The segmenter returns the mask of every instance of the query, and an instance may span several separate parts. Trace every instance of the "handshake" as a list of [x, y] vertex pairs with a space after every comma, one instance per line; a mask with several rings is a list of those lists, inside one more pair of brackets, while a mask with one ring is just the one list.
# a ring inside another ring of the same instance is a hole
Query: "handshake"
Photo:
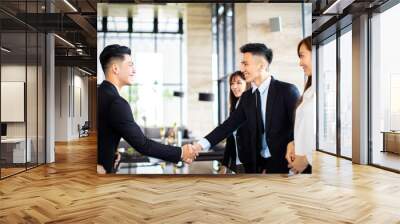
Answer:
[[187, 144], [183, 146], [182, 147], [182, 154], [181, 158], [185, 163], [190, 164], [194, 161], [199, 154], [199, 153], [202, 149], [201, 145], [197, 143], [193, 144]]

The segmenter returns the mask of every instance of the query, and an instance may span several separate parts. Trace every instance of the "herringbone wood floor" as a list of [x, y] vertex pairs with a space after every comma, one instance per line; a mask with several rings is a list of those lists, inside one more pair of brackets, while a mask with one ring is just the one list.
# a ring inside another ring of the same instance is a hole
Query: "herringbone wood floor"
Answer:
[[249, 176], [193, 176], [187, 177], [165, 176], [98, 176], [95, 171], [96, 155], [96, 140], [92, 136], [75, 142], [56, 144], [56, 163], [40, 167], [7, 179], [0, 181], [0, 223], [179, 223], [386, 223], [400, 223], [400, 175], [368, 166], [352, 165], [351, 162], [318, 152], [315, 154], [313, 175], [289, 177], [279, 175]]

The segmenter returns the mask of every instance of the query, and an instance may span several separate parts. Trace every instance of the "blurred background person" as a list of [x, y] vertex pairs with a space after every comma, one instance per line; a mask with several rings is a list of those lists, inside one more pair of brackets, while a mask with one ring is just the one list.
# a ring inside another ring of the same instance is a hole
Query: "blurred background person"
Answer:
[[[246, 164], [241, 161], [239, 154], [247, 152], [244, 149], [245, 145], [239, 145], [239, 139], [245, 138], [245, 129], [243, 125], [235, 131], [234, 131], [232, 135], [227, 138], [224, 156], [220, 170], [220, 174], [226, 174], [228, 169], [232, 170], [236, 173], [245, 173], [246, 168]], [[240, 101], [241, 96], [250, 86], [245, 80], [244, 74], [240, 71], [237, 71], [230, 75], [229, 79], [230, 89], [229, 96], [230, 114], [237, 108]]]

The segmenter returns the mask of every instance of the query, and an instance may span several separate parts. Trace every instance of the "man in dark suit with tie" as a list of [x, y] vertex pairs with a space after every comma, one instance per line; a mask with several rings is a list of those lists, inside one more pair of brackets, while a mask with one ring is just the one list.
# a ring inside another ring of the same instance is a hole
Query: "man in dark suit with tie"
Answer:
[[112, 173], [116, 171], [115, 163], [118, 158], [117, 148], [122, 136], [132, 147], [139, 152], [145, 155], [176, 163], [182, 160], [190, 164], [195, 159], [198, 154], [194, 149], [187, 146], [181, 148], [177, 147], [164, 145], [151, 140], [145, 137], [140, 128], [136, 123], [132, 115], [131, 107], [125, 99], [121, 97], [119, 93], [122, 87], [128, 85], [132, 85], [134, 80], [135, 71], [131, 56], [131, 51], [128, 47], [117, 45], [110, 45], [105, 47], [100, 55], [100, 62], [106, 78], [98, 88], [98, 161], [97, 169], [98, 173]]
[[246, 81], [251, 83], [252, 87], [242, 95], [237, 109], [219, 126], [192, 147], [198, 150], [207, 150], [221, 141], [244, 124], [245, 131], [242, 130], [246, 135], [237, 140], [239, 145], [243, 146], [238, 152], [240, 160], [247, 165], [246, 170], [252, 173], [289, 173], [288, 164], [285, 158], [286, 148], [288, 143], [293, 140], [294, 118], [295, 109], [297, 105], [300, 95], [298, 90], [294, 85], [274, 79], [269, 73], [269, 67], [272, 61], [273, 55], [272, 50], [263, 44], [259, 43], [251, 43], [245, 45], [240, 48], [242, 54], [241, 69], [245, 75]]

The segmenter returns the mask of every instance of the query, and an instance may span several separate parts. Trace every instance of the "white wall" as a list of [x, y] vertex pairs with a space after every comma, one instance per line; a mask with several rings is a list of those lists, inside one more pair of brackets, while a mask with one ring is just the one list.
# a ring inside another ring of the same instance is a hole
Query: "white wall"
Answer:
[[[55, 100], [55, 141], [69, 141], [78, 138], [78, 124], [83, 125], [88, 119], [88, 78], [83, 76], [84, 74], [75, 68], [69, 67], [56, 67]], [[79, 105], [81, 105], [82, 113], [80, 113]]]
[[[26, 74], [26, 69], [25, 65], [19, 65], [15, 64], [17, 65], [2, 65], [1, 68], [1, 80], [4, 81], [11, 81], [26, 82], [25, 78]], [[7, 136], [10, 137], [25, 137], [25, 122], [7, 122]], [[9, 108], [1, 108], [1, 110], [6, 110]], [[32, 69], [28, 67], [28, 70]]]
[[[74, 108], [75, 112], [72, 121], [72, 130], [71, 134], [73, 138], [77, 138], [79, 134], [77, 128], [78, 124], [83, 125], [85, 121], [88, 121], [88, 78], [86, 77], [81, 76], [82, 73], [77, 70], [75, 70], [74, 81], [75, 90], [74, 92], [75, 96], [73, 96], [75, 105]], [[80, 106], [82, 107], [81, 112], [80, 114], [79, 107]], [[80, 99], [78, 98], [79, 94], [80, 94]], [[79, 89], [80, 93], [77, 93]], [[81, 101], [79, 106], [79, 100]]]
[[[277, 4], [271, 3], [255, 3], [243, 4], [235, 4], [235, 14], [236, 48], [236, 64], [239, 68], [241, 57], [239, 48], [244, 44], [257, 42], [265, 44], [272, 49], [274, 54], [270, 69], [271, 74], [276, 78], [280, 80], [295, 84], [301, 93], [304, 85], [304, 77], [303, 72], [299, 64], [299, 60], [297, 54], [297, 44], [303, 39], [302, 22], [302, 9], [301, 4], [293, 3], [281, 3]], [[270, 25], [270, 18], [281, 17], [281, 32], [272, 32]], [[306, 22], [312, 23], [307, 20]]]
[[[1, 75], [2, 82], [24, 82], [26, 86], [26, 99], [23, 103], [22, 108], [3, 107], [1, 108], [2, 112], [13, 113], [13, 110], [23, 110], [21, 112], [24, 117], [25, 111], [27, 117], [21, 122], [7, 122], [7, 137], [12, 138], [25, 138], [25, 134], [29, 140], [31, 150], [32, 160], [34, 163], [38, 157], [40, 163], [44, 163], [45, 144], [44, 139], [45, 130], [44, 103], [44, 75], [42, 72], [42, 67], [33, 66], [29, 65], [27, 66], [19, 64], [5, 64], [1, 66]], [[2, 98], [7, 98], [10, 96], [2, 95]], [[24, 90], [20, 90], [20, 94], [24, 94]], [[37, 158], [37, 152], [39, 155]]]
[[55, 127], [55, 141], [66, 141], [68, 138], [68, 132], [67, 117], [69, 116], [68, 111], [68, 99], [69, 101], [68, 90], [69, 79], [68, 74], [68, 67], [56, 67], [55, 70]]
[[201, 92], [206, 92], [211, 93], [213, 89], [212, 70], [212, 43], [211, 20], [211, 4], [194, 4], [187, 4], [186, 13], [184, 25], [186, 23], [186, 47], [187, 65], [187, 84], [188, 92], [187, 103], [188, 119], [187, 123], [188, 129], [192, 131], [193, 135], [197, 137], [201, 137], [205, 135], [214, 128], [213, 111], [213, 106], [212, 102], [202, 102], [198, 101], [198, 94]]

